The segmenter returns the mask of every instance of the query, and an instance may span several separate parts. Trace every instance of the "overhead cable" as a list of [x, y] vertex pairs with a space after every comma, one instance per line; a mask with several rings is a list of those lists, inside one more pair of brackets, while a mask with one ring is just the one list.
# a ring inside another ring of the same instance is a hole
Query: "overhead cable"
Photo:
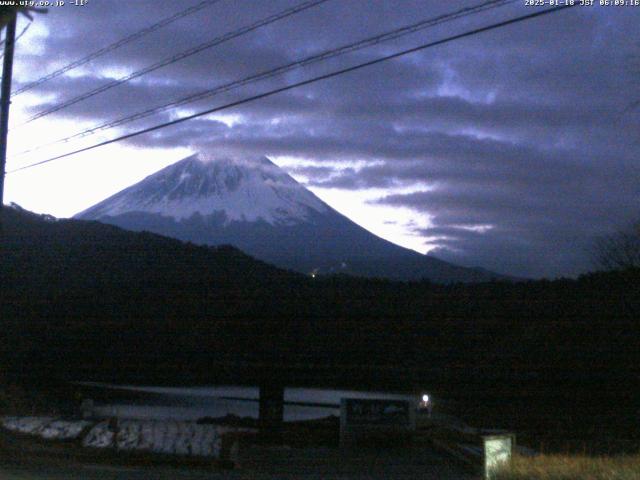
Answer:
[[566, 4], [564, 5], [532, 13], [471, 30], [466, 32], [404, 50], [355, 65], [262, 93], [171, 121], [133, 132], [83, 148], [27, 165], [13, 170], [7, 173], [13, 173], [31, 168], [55, 161], [111, 144], [152, 132], [207, 115], [235, 107], [314, 83], [332, 78], [367, 67], [450, 42], [500, 28], [574, 7], [579, 4]]
[[106, 91], [161, 68], [172, 64], [208, 49], [231, 40], [267, 25], [296, 14], [329, 1], [330, 0], [308, 0], [297, 5], [270, 16], [251, 24], [218, 37], [155, 63], [149, 66], [77, 96], [35, 114], [28, 119], [21, 126], [85, 100]]
[[206, 0], [201, 2], [164, 19], [152, 25], [125, 37], [115, 42], [66, 65], [34, 81], [30, 82], [12, 93], [12, 97], [34, 88], [50, 80], [60, 76], [67, 72], [86, 64], [99, 57], [141, 38], [146, 35], [162, 28], [180, 19], [220, 2], [221, 0]]
[[139, 112], [89, 128], [74, 134], [15, 154], [14, 158], [43, 148], [81, 138], [134, 121], [142, 119], [161, 112], [230, 91], [249, 84], [281, 75], [297, 68], [303, 67], [395, 39], [447, 22], [520, 1], [518, 0], [490, 0], [478, 5], [461, 9], [453, 12], [430, 18], [371, 37], [295, 61], [244, 78], [191, 94], [176, 100]]

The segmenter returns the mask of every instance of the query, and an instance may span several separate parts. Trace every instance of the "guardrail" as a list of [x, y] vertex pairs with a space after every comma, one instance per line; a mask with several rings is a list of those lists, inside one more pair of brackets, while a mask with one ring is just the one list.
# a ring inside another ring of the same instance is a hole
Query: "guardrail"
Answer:
[[511, 461], [512, 452], [517, 444], [515, 434], [503, 431], [473, 429], [468, 427], [446, 426], [439, 426], [452, 432], [455, 439], [439, 438], [431, 436], [427, 439], [434, 447], [458, 461], [474, 471], [481, 471], [484, 479], [492, 479], [498, 470]]

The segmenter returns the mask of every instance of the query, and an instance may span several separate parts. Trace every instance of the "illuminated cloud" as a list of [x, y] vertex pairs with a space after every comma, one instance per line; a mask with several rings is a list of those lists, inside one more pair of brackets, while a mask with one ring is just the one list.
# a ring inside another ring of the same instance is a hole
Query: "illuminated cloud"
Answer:
[[[69, 215], [99, 201], [81, 192], [115, 190], [193, 151], [284, 159], [286, 168], [341, 212], [353, 212], [357, 221], [395, 241], [457, 262], [520, 276], [574, 275], [590, 269], [588, 250], [595, 238], [640, 217], [639, 111], [628, 108], [640, 98], [638, 63], [640, 8], [578, 8], [428, 50], [381, 65], [239, 107], [227, 113], [202, 118], [130, 140], [122, 147], [132, 159], [145, 159], [134, 175], [121, 160], [108, 185], [79, 165], [73, 182], [78, 206], [56, 210], [55, 191], [44, 187], [33, 193], [26, 181], [9, 178], [8, 199]], [[32, 145], [40, 128], [43, 138], [53, 138], [106, 122], [345, 43], [468, 5], [475, 2], [334, 1], [207, 51], [94, 97], [14, 132], [13, 149]], [[15, 123], [43, 109], [192, 46], [295, 4], [292, 0], [223, 2], [174, 24], [14, 100]], [[20, 40], [16, 62], [16, 87], [183, 8], [171, 0], [137, 0], [133, 2], [94, 2], [83, 8], [55, 8]], [[434, 29], [216, 97], [132, 123], [115, 132], [102, 133], [98, 139], [158, 123], [380, 55], [530, 11], [519, 3], [508, 7]], [[75, 158], [41, 169], [48, 183], [68, 182]], [[90, 154], [97, 171], [106, 171], [111, 149]], [[11, 160], [9, 167], [40, 158], [36, 156]], [[153, 154], [163, 159], [154, 165]]]

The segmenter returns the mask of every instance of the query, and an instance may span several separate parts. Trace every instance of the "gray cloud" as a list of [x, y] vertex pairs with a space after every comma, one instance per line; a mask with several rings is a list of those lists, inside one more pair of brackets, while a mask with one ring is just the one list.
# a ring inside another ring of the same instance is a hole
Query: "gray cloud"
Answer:
[[[426, 229], [411, 225], [406, 228], [437, 248], [435, 254], [449, 260], [522, 276], [574, 275], [590, 268], [587, 251], [593, 239], [640, 215], [640, 171], [638, 164], [640, 109], [629, 109], [640, 97], [638, 70], [640, 8], [578, 8], [434, 48], [400, 59], [230, 110], [240, 121], [230, 126], [215, 119], [201, 118], [128, 141], [132, 145], [148, 148], [184, 147], [250, 155], [287, 155], [332, 162], [324, 166], [294, 166], [291, 171], [309, 179], [308, 185], [352, 190], [420, 185], [429, 191], [382, 197], [378, 203], [408, 207], [431, 218], [434, 226]], [[348, 42], [475, 3], [470, 1], [441, 2], [417, 0], [333, 1], [165, 68], [55, 114], [96, 124], [132, 113]], [[41, 86], [42, 103], [31, 108], [32, 113], [105, 83], [104, 73], [126, 73], [295, 4], [292, 0], [261, 2], [227, 0], [110, 54], [81, 70], [82, 75], [66, 76]], [[169, 0], [137, 0], [114, 8], [114, 2], [91, 2], [90, 7], [52, 9], [45, 22], [49, 32], [44, 50], [19, 49], [16, 61], [17, 86], [185, 7]], [[517, 4], [420, 33], [195, 104], [189, 109], [202, 110], [406, 47], [412, 46], [532, 10]], [[153, 125], [173, 118], [174, 113], [164, 113], [126, 126], [125, 131]], [[359, 168], [333, 167], [338, 161], [362, 161]]]

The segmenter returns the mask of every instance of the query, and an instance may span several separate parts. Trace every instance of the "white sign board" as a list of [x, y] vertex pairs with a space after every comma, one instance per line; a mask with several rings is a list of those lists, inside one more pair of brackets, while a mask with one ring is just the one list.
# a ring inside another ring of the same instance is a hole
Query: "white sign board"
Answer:
[[496, 435], [492, 436], [487, 436], [483, 437], [484, 447], [484, 479], [491, 479], [502, 466], [508, 464], [511, 460], [511, 455], [513, 444], [513, 437], [510, 435]]

